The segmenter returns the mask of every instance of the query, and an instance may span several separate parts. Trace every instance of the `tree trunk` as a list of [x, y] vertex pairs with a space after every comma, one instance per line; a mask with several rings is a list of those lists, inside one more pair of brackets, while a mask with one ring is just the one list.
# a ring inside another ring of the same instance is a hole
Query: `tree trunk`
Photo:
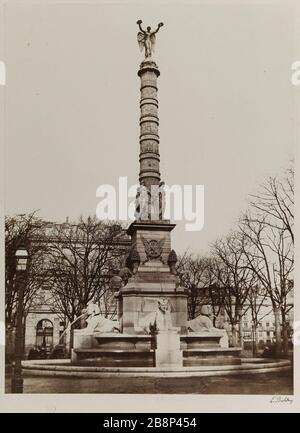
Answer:
[[239, 341], [238, 334], [236, 327], [236, 324], [231, 324], [232, 339], [232, 343], [233, 347], [237, 347], [239, 345]]
[[257, 328], [257, 324], [255, 325], [253, 325], [252, 332], [253, 333], [252, 338], [253, 347], [252, 348], [253, 356], [255, 359], [258, 355], [258, 345]]
[[242, 314], [241, 309], [239, 309], [238, 315], [238, 319], [239, 337], [239, 345], [243, 350], [244, 348], [244, 335], [243, 331]]
[[69, 354], [71, 358], [72, 348], [73, 350], [74, 334], [74, 328], [72, 324], [70, 328], [70, 333], [69, 348]]
[[11, 326], [10, 326], [6, 328], [6, 335], [5, 342], [6, 340], [5, 351], [5, 358], [7, 363], [8, 363], [14, 360], [15, 350], [15, 337], [16, 331], [15, 327]]
[[277, 358], [279, 358], [281, 353], [281, 337], [280, 318], [280, 313], [279, 308], [274, 308], [275, 324], [275, 332], [276, 344], [275, 353]]
[[282, 344], [283, 349], [283, 353], [286, 358], [288, 355], [288, 324], [285, 322], [283, 322], [283, 346]]

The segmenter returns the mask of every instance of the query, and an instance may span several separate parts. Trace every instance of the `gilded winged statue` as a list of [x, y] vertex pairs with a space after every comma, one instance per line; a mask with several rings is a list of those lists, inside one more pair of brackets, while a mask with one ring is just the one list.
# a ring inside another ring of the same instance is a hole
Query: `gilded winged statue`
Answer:
[[149, 58], [151, 57], [154, 50], [156, 38], [156, 34], [163, 25], [163, 23], [159, 23], [157, 28], [155, 31], [151, 31], [151, 27], [149, 26], [148, 25], [147, 30], [143, 30], [141, 26], [142, 22], [142, 20], [138, 20], [137, 23], [139, 27], [140, 30], [137, 35], [137, 38], [141, 53], [145, 48], [145, 58]]

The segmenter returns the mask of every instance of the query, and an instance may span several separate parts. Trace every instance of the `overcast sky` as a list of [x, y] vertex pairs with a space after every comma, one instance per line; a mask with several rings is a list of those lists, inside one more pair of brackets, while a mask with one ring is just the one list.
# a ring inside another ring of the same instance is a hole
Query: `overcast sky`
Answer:
[[292, 156], [295, 143], [295, 89], [291, 84], [291, 63], [296, 60], [296, 45], [293, 7], [287, 3], [266, 5], [224, 4], [159, 5], [155, 2], [148, 6], [137, 4], [50, 4], [26, 2], [22, 4], [6, 4], [4, 53], [7, 69], [7, 83], [5, 91], [5, 214], [22, 213], [39, 208], [41, 217], [55, 221], [64, 221], [67, 215], [71, 220], [81, 215], [94, 214], [97, 205], [96, 190], [100, 184], [117, 185], [119, 176], [128, 176], [129, 185], [137, 182], [139, 167], [139, 81], [137, 71], [142, 58], [136, 40], [137, 18], [154, 27], [162, 20], [165, 24], [158, 34], [155, 57], [161, 72], [158, 82], [159, 89], [160, 145], [162, 178], [168, 184], [199, 184], [205, 186], [205, 226], [201, 232], [185, 232], [183, 223], [179, 223], [173, 233], [173, 245], [180, 253], [188, 247], [192, 251], [205, 251], [209, 243], [228, 232], [246, 205], [247, 194], [253, 192], [265, 177], [276, 173], [287, 165]]

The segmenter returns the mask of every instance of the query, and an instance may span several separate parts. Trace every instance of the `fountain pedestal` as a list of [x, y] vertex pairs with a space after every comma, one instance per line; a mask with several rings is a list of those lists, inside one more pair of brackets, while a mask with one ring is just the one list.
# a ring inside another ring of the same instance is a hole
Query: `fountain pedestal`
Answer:
[[171, 366], [195, 366], [236, 365], [241, 363], [240, 354], [242, 348], [225, 348], [221, 347], [220, 342], [223, 334], [214, 332], [204, 332], [198, 333], [180, 334], [175, 330], [165, 331], [154, 335], [148, 334], [139, 334], [103, 333], [99, 332], [90, 334], [83, 332], [85, 330], [74, 330], [74, 346], [72, 353], [71, 361], [73, 365], [99, 366], [142, 367], [157, 367], [159, 366], [167, 368]]
[[174, 330], [170, 330], [166, 331], [161, 331], [155, 336], [156, 340], [155, 361], [155, 367], [179, 367], [183, 366], [183, 354], [180, 348], [180, 335]]
[[126, 231], [131, 237], [132, 248], [125, 265], [114, 279], [113, 286], [118, 305], [118, 317], [120, 333], [94, 333], [90, 335], [74, 331], [74, 347], [72, 353], [72, 363], [79, 365], [110, 366], [148, 366], [160, 368], [181, 368], [187, 365], [213, 365], [217, 362], [222, 363], [239, 363], [239, 349], [221, 348], [220, 341], [224, 334], [211, 332], [188, 334], [187, 289], [180, 286], [180, 279], [176, 272], [176, 253], [171, 248], [171, 232], [176, 225], [164, 219], [165, 197], [159, 168], [160, 156], [159, 152], [157, 80], [160, 74], [157, 64], [151, 59], [145, 59], [141, 64], [138, 73], [141, 80], [140, 115], [140, 160], [139, 184], [136, 199], [136, 219]]

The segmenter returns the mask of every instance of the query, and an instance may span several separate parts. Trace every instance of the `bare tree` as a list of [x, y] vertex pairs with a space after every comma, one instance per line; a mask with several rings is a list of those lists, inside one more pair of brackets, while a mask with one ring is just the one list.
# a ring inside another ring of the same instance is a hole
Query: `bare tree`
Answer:
[[191, 255], [186, 254], [180, 258], [178, 262], [177, 269], [180, 276], [182, 285], [188, 289], [188, 319], [190, 320], [194, 318], [200, 314], [201, 306], [207, 304], [207, 299], [205, 295], [206, 279], [206, 270], [207, 262], [205, 258], [201, 257], [194, 257]]
[[46, 244], [43, 227], [46, 223], [37, 217], [36, 211], [29, 214], [25, 214], [5, 217], [5, 310], [6, 326], [14, 326], [15, 322], [16, 307], [18, 300], [18, 288], [16, 282], [16, 263], [15, 256], [17, 249], [21, 246], [26, 246], [29, 254], [29, 260], [26, 278], [26, 283], [24, 295], [24, 301], [23, 310], [25, 316], [34, 301], [37, 292], [41, 286], [45, 284], [49, 277], [48, 273], [44, 265], [45, 255], [47, 251], [47, 242]]
[[189, 320], [197, 317], [200, 313], [202, 305], [211, 305], [213, 314], [213, 319], [214, 327], [216, 324], [216, 320], [222, 310], [223, 304], [223, 292], [218, 285], [218, 267], [215, 259], [210, 257], [200, 256], [194, 256], [191, 254], [185, 253], [178, 261], [177, 269], [180, 276], [182, 285], [187, 288], [189, 293], [188, 298], [188, 314]]
[[287, 231], [289, 234], [294, 245], [294, 168], [292, 162], [289, 167], [285, 171], [283, 177], [269, 177], [261, 186], [257, 194], [250, 195], [251, 198], [250, 207], [261, 215], [264, 215], [264, 222], [275, 229]]
[[[246, 302], [250, 288], [252, 287], [255, 281], [255, 276], [251, 270], [246, 266], [246, 258], [241, 244], [240, 235], [236, 232], [231, 232], [226, 238], [216, 241], [212, 248], [213, 253], [221, 265], [217, 269], [217, 277], [220, 285], [223, 289], [224, 293], [223, 304], [231, 326], [233, 341], [233, 345], [239, 345], [243, 348], [243, 335], [242, 318], [249, 307]], [[238, 325], [239, 331], [236, 330]]]
[[251, 194], [250, 211], [242, 217], [240, 226], [244, 239], [244, 250], [247, 256], [249, 265], [270, 297], [275, 316], [275, 320], [277, 347], [277, 355], [280, 351], [281, 335], [278, 313], [280, 310], [283, 330], [283, 349], [287, 354], [288, 346], [288, 324], [287, 315], [291, 308], [287, 301], [289, 293], [293, 286], [294, 248], [294, 170], [292, 162], [282, 176], [270, 177], [262, 184], [257, 194]]
[[276, 336], [278, 343], [281, 339], [279, 316], [280, 311], [282, 320], [284, 349], [287, 353], [288, 343], [288, 314], [292, 307], [288, 300], [288, 295], [293, 288], [294, 249], [294, 172], [292, 164], [285, 172], [283, 177], [270, 177], [260, 188], [257, 194], [251, 195], [250, 210], [240, 220], [238, 230], [229, 234], [226, 238], [219, 240], [213, 244], [210, 257], [195, 257], [186, 253], [179, 261], [178, 268], [182, 283], [189, 291], [188, 309], [190, 318], [197, 316], [202, 305], [208, 303], [212, 304], [215, 319], [224, 307], [232, 329], [234, 344], [238, 344], [237, 331], [237, 324], [239, 328], [239, 343], [243, 345], [243, 334], [242, 317], [250, 307], [255, 341], [254, 351], [256, 354], [257, 330], [258, 323], [261, 321], [260, 312], [267, 298], [270, 298], [275, 317]]
[[49, 261], [48, 266], [52, 276], [52, 303], [54, 310], [62, 313], [71, 323], [80, 316], [82, 311], [90, 301], [101, 302], [102, 298], [106, 296], [109, 289], [108, 281], [121, 256], [127, 251], [127, 246], [121, 247], [124, 232], [119, 224], [103, 222], [91, 217], [86, 219], [80, 218], [78, 224], [56, 225], [51, 235]]
[[117, 314], [117, 304], [114, 296], [115, 294], [113, 290], [111, 288], [108, 282], [107, 283], [107, 287], [102, 291], [99, 301], [96, 297], [95, 301], [99, 303], [100, 310], [100, 314], [107, 318], [111, 318], [109, 319], [114, 320]]
[[266, 290], [271, 301], [275, 317], [275, 322], [277, 346], [277, 353], [279, 356], [280, 350], [281, 335], [278, 314], [280, 310], [282, 320], [284, 339], [284, 350], [287, 351], [288, 338], [287, 335], [287, 315], [292, 306], [288, 304], [288, 294], [292, 289], [294, 260], [293, 253], [293, 240], [288, 230], [283, 226], [280, 228], [274, 225], [270, 224], [269, 215], [261, 214], [252, 214], [249, 212], [241, 218], [240, 227], [243, 245], [243, 250], [247, 258], [248, 263], [248, 267], [256, 276], [261, 286]]

